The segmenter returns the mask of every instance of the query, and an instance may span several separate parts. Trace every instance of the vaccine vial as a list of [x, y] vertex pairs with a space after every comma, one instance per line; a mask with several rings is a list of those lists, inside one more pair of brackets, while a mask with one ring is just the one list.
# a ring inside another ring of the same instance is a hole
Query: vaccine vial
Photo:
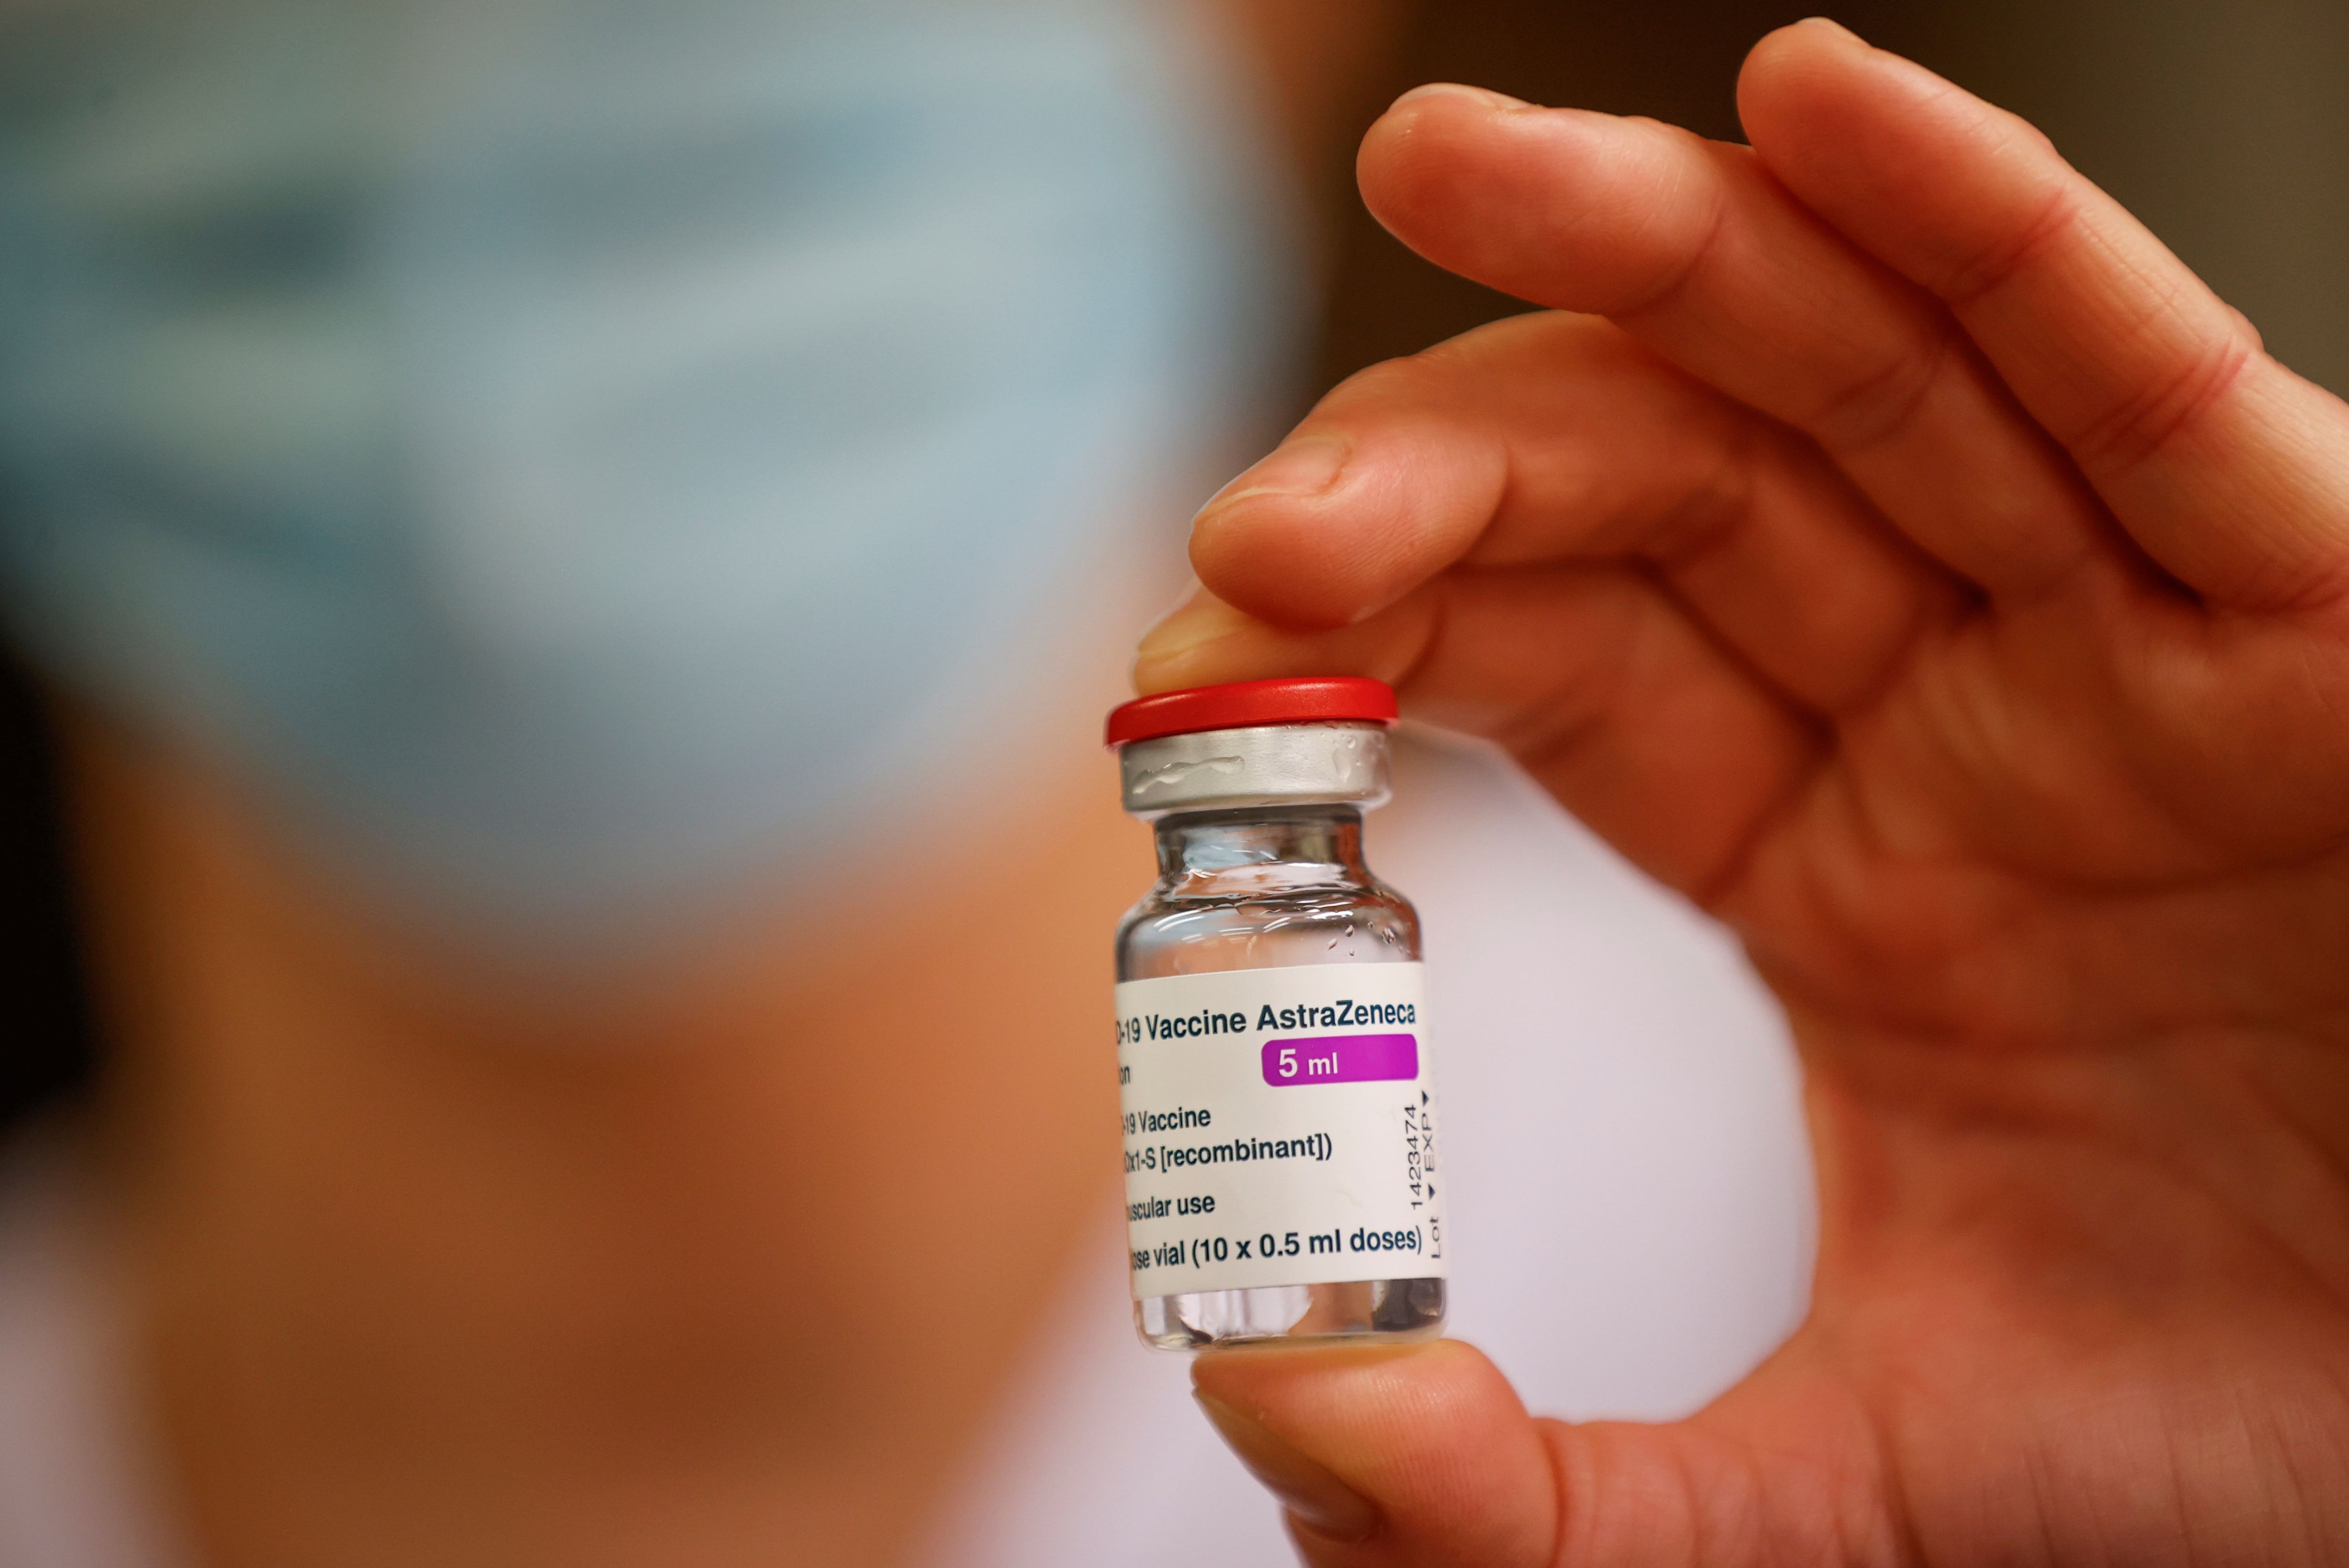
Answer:
[[1254, 681], [1169, 693], [1126, 703], [1108, 716], [1107, 742], [1119, 751], [1124, 809], [1155, 826], [1159, 879], [1118, 929], [1116, 1012], [1131, 1262], [1137, 1327], [1147, 1344], [1170, 1350], [1275, 1338], [1433, 1336], [1444, 1319], [1446, 1268], [1419, 920], [1410, 903], [1371, 873], [1363, 853], [1363, 812], [1387, 799], [1394, 693], [1383, 683], [1354, 676]]

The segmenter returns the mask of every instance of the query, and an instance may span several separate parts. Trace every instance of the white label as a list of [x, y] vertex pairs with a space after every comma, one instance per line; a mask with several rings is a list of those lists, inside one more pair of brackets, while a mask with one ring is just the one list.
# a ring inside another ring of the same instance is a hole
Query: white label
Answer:
[[1350, 1281], [1437, 1277], [1447, 1274], [1435, 1185], [1434, 1103], [1420, 963], [1294, 966], [1123, 982], [1116, 991], [1130, 1241], [1135, 1296]]

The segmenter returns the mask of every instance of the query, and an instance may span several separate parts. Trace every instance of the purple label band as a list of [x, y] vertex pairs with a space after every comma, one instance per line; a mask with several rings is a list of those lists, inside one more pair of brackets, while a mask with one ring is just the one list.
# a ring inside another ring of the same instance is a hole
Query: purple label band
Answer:
[[1416, 1079], [1418, 1073], [1418, 1055], [1414, 1035], [1408, 1034], [1380, 1034], [1269, 1040], [1262, 1048], [1263, 1081], [1273, 1086]]

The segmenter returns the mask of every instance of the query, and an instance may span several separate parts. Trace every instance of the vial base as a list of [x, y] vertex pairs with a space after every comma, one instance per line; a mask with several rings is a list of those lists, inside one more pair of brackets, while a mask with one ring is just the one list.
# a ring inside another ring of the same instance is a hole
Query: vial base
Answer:
[[1445, 1310], [1445, 1282], [1440, 1278], [1418, 1278], [1203, 1292], [1140, 1298], [1134, 1304], [1136, 1326], [1144, 1343], [1160, 1349], [1187, 1350], [1253, 1341], [1319, 1339], [1424, 1339], [1441, 1334]]

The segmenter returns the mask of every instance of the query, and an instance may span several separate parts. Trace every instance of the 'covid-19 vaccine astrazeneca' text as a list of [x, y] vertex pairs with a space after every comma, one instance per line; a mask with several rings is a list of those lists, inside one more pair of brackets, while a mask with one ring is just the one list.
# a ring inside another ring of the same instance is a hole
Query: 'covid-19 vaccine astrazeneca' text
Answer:
[[1146, 1342], [1167, 1349], [1295, 1336], [1424, 1336], [1441, 1330], [1447, 1269], [1438, 1191], [1437, 1123], [1417, 914], [1406, 899], [1374, 878], [1363, 859], [1362, 811], [1386, 799], [1393, 692], [1373, 679], [1330, 677], [1249, 682], [1165, 694], [1123, 705], [1109, 717], [1108, 739], [1120, 752], [1125, 810], [1155, 824], [1160, 880], [1124, 919], [1117, 937], [1117, 1038], [1131, 1258], [1137, 1325]]

